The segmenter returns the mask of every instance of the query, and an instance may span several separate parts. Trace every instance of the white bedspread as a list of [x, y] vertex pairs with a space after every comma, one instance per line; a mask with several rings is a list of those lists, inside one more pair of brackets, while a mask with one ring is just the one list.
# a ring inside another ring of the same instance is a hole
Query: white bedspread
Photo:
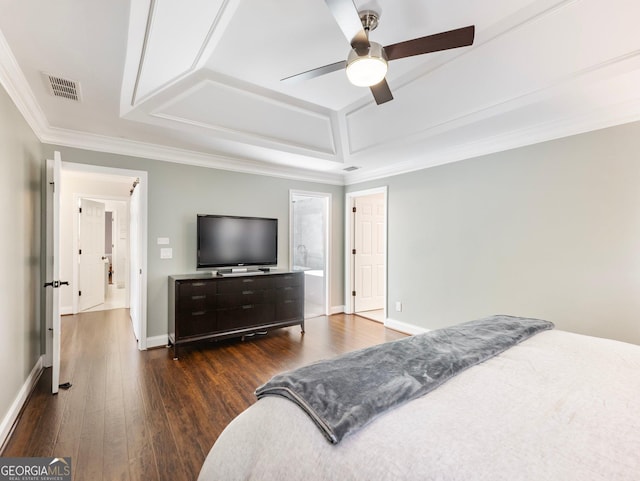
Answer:
[[387, 413], [337, 445], [331, 445], [302, 410], [290, 401], [274, 397], [264, 398], [240, 415], [225, 429], [207, 457], [198, 481], [364, 480], [515, 481], [521, 480], [550, 481], [640, 481], [640, 346], [553, 330], [544, 332], [461, 374], [433, 392]]

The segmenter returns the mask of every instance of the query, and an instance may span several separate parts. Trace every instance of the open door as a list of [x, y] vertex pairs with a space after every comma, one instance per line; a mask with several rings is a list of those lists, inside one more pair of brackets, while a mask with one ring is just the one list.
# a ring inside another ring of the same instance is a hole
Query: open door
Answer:
[[107, 277], [107, 272], [105, 266], [105, 204], [97, 201], [81, 198], [79, 229], [80, 233], [79, 238], [79, 297], [79, 310], [83, 311], [101, 304], [105, 303], [105, 292]]
[[60, 238], [59, 225], [59, 216], [61, 185], [61, 158], [60, 153], [56, 151], [53, 159], [47, 159], [46, 167], [47, 171], [46, 228], [47, 233], [46, 252], [46, 282], [44, 286], [47, 291], [46, 295], [47, 301], [47, 317], [46, 354], [45, 365], [52, 368], [52, 393], [56, 394], [59, 388], [60, 368], [60, 340], [61, 330], [59, 294], [59, 288], [63, 285], [69, 285], [66, 281], [60, 281], [59, 245]]

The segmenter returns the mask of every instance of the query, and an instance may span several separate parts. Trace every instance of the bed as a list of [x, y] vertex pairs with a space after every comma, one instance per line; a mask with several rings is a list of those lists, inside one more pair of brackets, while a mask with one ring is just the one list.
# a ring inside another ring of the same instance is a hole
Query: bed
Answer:
[[569, 480], [636, 481], [640, 479], [640, 346], [551, 329], [543, 330], [497, 354], [462, 371], [428, 393], [387, 411], [333, 444], [299, 405], [280, 396], [265, 396], [231, 422], [217, 440], [203, 464], [198, 481], [231, 480], [273, 481], [280, 480], [458, 480], [462, 481]]

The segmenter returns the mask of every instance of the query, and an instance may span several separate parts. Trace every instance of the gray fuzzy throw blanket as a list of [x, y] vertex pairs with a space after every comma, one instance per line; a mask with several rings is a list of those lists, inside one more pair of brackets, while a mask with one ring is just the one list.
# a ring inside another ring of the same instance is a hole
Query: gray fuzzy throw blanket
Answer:
[[351, 352], [333, 359], [321, 361], [289, 372], [277, 375], [255, 391], [258, 399], [268, 395], [282, 396], [299, 405], [312, 419], [331, 443], [337, 444], [347, 435], [356, 431], [387, 410], [428, 393], [459, 373], [500, 353], [537, 333], [555, 327], [551, 322], [535, 319], [498, 315]]

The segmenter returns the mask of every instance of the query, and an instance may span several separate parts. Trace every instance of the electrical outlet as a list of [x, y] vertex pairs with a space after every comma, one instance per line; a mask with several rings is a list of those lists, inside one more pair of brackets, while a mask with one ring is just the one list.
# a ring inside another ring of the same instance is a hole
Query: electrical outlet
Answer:
[[395, 310], [398, 312], [402, 312], [402, 305], [401, 301], [396, 301], [395, 304]]

